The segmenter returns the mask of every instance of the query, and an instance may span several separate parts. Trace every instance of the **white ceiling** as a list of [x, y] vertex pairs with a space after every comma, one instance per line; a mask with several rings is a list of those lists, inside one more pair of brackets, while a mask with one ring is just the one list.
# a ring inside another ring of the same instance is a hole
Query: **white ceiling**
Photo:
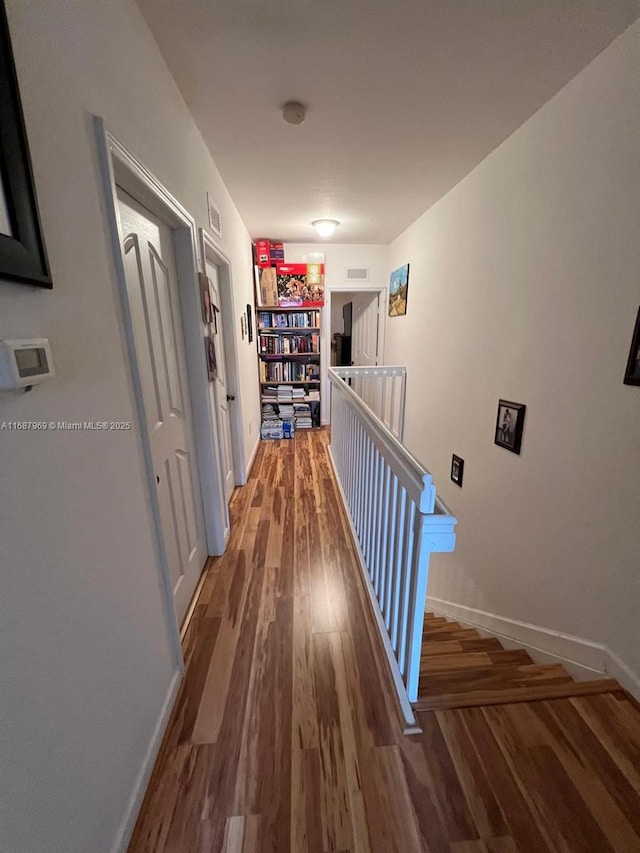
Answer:
[[[332, 241], [348, 243], [388, 243], [470, 171], [628, 26], [640, 14], [637, 0], [271, 0], [137, 0], [251, 235], [302, 243], [315, 240], [311, 220], [328, 216], [342, 223]], [[308, 119], [298, 127], [283, 122], [281, 104], [293, 98], [308, 105]]]

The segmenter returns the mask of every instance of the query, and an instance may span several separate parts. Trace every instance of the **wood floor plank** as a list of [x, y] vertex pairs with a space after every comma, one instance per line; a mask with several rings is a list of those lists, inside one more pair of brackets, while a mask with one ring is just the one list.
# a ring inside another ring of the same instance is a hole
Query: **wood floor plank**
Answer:
[[573, 786], [598, 825], [610, 827], [607, 840], [613, 850], [624, 853], [636, 846], [640, 847], [640, 836], [634, 826], [637, 822], [638, 815], [632, 815], [631, 820], [627, 820], [624, 807], [620, 808], [615, 794], [611, 793], [604, 777], [594, 773], [585, 754], [585, 745], [575, 739], [553, 714], [551, 710], [552, 703], [545, 703], [528, 706], [528, 712], [535, 717], [537, 724], [545, 733], [545, 742], [553, 751], [570, 779]]
[[[545, 853], [559, 851], [606, 853], [610, 850], [634, 853], [640, 827], [640, 713], [614, 683], [556, 683], [558, 670], [527, 670], [523, 652], [502, 652], [499, 643], [436, 616], [426, 618], [422, 662], [430, 677], [446, 685], [466, 671], [472, 683], [491, 683], [494, 689], [472, 691], [474, 707], [417, 714], [423, 733], [405, 737], [394, 689], [328, 459], [328, 430], [314, 430], [288, 441], [261, 443], [246, 486], [235, 490], [230, 503], [231, 535], [227, 553], [208, 562], [199, 598], [183, 640], [186, 672], [129, 848], [132, 853], [481, 853]], [[528, 675], [534, 686], [500, 688], [500, 681], [510, 677], [525, 683]], [[457, 693], [448, 697], [464, 704], [471, 694]], [[444, 696], [429, 697], [434, 707]], [[488, 676], [491, 666], [502, 675]]]
[[[631, 705], [621, 711], [616, 711], [617, 701], [611, 693], [603, 696], [572, 699], [571, 703], [588, 726], [594, 733], [636, 791], [640, 792], [640, 736], [638, 732], [640, 718]], [[624, 722], [628, 716], [629, 722]]]
[[553, 849], [569, 853], [591, 853], [595, 850], [610, 853], [614, 849], [598, 823], [560, 759], [548, 742], [547, 732], [537, 721], [534, 706], [522, 704], [482, 709], [484, 714], [520, 788], [527, 791], [531, 808], [542, 831], [549, 841]]
[[331, 646], [331, 635], [326, 633], [315, 633], [313, 637], [313, 647], [315, 686], [318, 721], [320, 763], [322, 771], [321, 798], [322, 832], [323, 850], [351, 848], [353, 840], [351, 824], [346, 806], [349, 800], [343, 736], [340, 723], [340, 714], [335, 672]]
[[518, 849], [530, 853], [547, 853], [551, 849], [531, 808], [528, 792], [518, 785], [492, 730], [485, 717], [481, 708], [472, 708], [457, 712], [447, 712], [458, 716], [467, 732], [491, 788], [501, 808], [505, 820]]
[[480, 760], [465, 725], [461, 713], [437, 712], [436, 716], [459, 780], [479, 834], [482, 839], [490, 839], [510, 835], [503, 812], [492, 788], [484, 766]]
[[404, 853], [423, 850], [417, 819], [406, 780], [400, 751], [397, 746], [375, 747], [371, 752], [368, 763], [370, 768], [364, 780], [364, 791], [366, 810], [369, 827], [369, 837], [372, 853]]

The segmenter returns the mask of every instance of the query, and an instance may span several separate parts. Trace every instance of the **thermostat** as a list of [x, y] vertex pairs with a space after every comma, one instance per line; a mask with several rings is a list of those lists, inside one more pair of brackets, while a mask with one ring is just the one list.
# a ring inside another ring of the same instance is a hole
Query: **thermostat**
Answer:
[[8, 340], [0, 341], [0, 390], [11, 390], [33, 385], [40, 382], [44, 379], [55, 376], [55, 372], [49, 339], [32, 339], [30, 340]]

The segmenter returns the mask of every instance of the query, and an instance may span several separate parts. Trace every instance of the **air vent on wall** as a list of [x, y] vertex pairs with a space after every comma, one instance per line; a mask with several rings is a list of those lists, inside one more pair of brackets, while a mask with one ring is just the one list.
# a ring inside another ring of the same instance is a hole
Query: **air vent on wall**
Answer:
[[369, 268], [350, 267], [346, 269], [346, 281], [352, 281], [365, 282], [369, 281]]
[[217, 236], [222, 237], [221, 216], [220, 211], [207, 193], [207, 201], [209, 225], [211, 229]]

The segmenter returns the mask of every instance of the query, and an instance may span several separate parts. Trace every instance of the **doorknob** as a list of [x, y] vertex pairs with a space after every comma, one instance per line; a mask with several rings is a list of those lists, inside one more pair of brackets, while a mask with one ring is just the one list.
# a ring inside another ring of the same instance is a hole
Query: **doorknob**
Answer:
[[228, 394], [226, 395], [226, 399], [229, 403], [229, 401], [235, 401], [235, 396], [233, 395]]

